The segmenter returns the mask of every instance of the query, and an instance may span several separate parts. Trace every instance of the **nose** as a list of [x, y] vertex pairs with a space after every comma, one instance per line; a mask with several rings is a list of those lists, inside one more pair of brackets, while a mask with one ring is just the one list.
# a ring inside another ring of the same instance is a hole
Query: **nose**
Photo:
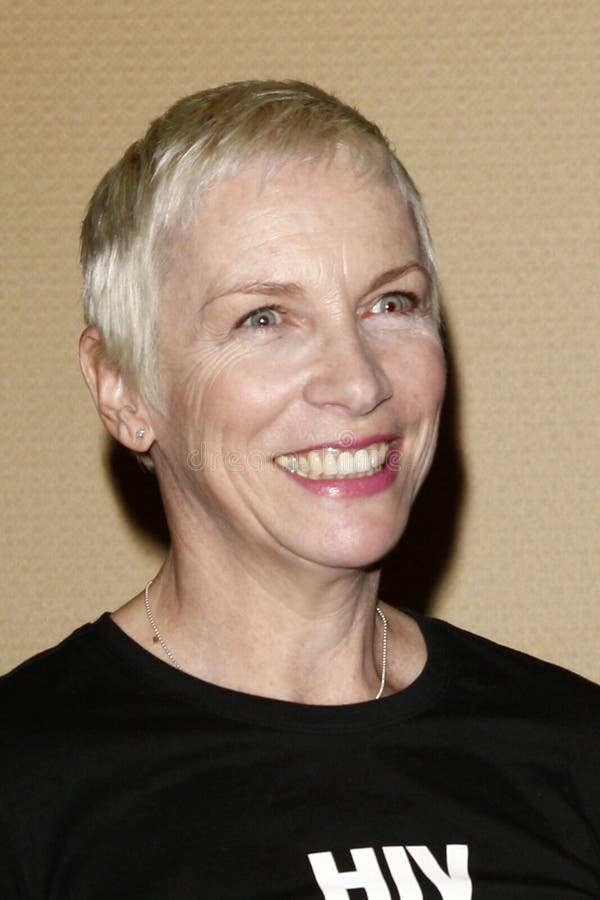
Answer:
[[365, 416], [392, 395], [392, 385], [384, 370], [376, 348], [369, 344], [365, 336], [361, 334], [358, 321], [346, 323], [339, 323], [326, 334], [321, 334], [316, 353], [310, 365], [310, 370], [304, 389], [304, 399], [314, 406], [336, 406], [355, 416]]

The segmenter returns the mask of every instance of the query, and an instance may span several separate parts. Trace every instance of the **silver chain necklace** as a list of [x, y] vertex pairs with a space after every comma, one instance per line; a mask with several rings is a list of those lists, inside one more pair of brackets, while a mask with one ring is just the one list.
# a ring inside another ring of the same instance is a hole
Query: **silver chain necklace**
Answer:
[[[154, 618], [151, 607], [149, 593], [153, 580], [150, 580], [146, 585], [144, 591], [144, 604], [148, 620], [154, 633], [153, 643], [158, 643], [173, 666], [178, 670], [182, 670], [174, 655], [165, 641]], [[388, 629], [388, 623], [386, 617], [380, 607], [376, 606], [376, 611], [382, 623], [383, 628], [381, 666], [381, 676], [379, 689], [374, 700], [380, 699], [385, 688], [386, 681], [387, 659]]]

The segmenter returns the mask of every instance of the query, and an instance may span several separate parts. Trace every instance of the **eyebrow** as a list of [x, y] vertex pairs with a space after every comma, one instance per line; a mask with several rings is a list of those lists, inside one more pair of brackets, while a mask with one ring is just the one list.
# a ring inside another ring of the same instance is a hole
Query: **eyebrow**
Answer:
[[[234, 294], [243, 294], [265, 296], [269, 297], [276, 296], [287, 296], [291, 298], [296, 298], [304, 294], [304, 290], [298, 282], [261, 281], [259, 282], [249, 282], [237, 284], [223, 290], [219, 290], [217, 294], [212, 296], [210, 302]], [[422, 273], [429, 282], [430, 276], [426, 269], [416, 261], [411, 261], [403, 265], [389, 269], [375, 277], [364, 292], [366, 294], [373, 292], [405, 275], [409, 271], [416, 270]]]
[[266, 296], [273, 296], [277, 295], [290, 296], [298, 296], [304, 292], [300, 284], [292, 282], [266, 281], [264, 282], [249, 282], [236, 285], [219, 292], [219, 297], [226, 296], [232, 294], [252, 294]]
[[424, 275], [429, 283], [430, 276], [424, 266], [416, 261], [411, 261], [402, 266], [391, 268], [375, 278], [371, 283], [365, 293], [370, 293], [401, 277], [410, 271], [415, 270]]

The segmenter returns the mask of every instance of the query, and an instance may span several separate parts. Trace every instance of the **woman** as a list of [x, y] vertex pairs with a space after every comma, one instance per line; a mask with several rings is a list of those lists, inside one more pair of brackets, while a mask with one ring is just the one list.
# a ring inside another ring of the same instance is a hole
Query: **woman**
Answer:
[[597, 758], [598, 691], [578, 677], [445, 625], [390, 608], [377, 600], [378, 562], [398, 541], [433, 454], [446, 374], [439, 330], [437, 275], [424, 213], [417, 191], [376, 126], [319, 89], [299, 83], [251, 82], [217, 88], [182, 100], [155, 122], [97, 187], [82, 230], [86, 329], [81, 338], [82, 371], [108, 431], [156, 471], [171, 535], [171, 548], [160, 571], [135, 598], [3, 679], [2, 703], [8, 725], [4, 753], [2, 897], [44, 898], [347, 898], [468, 900], [598, 897], [600, 882]]

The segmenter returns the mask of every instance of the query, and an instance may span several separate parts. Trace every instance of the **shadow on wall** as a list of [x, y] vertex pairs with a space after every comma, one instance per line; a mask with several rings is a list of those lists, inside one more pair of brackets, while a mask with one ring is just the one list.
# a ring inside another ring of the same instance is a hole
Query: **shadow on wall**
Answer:
[[[431, 471], [413, 507], [407, 529], [401, 541], [384, 561], [380, 592], [380, 597], [392, 605], [405, 606], [419, 612], [427, 612], [431, 608], [436, 588], [451, 560], [457, 532], [465, 487], [465, 477], [458, 437], [459, 407], [455, 368], [450, 336], [447, 325], [444, 330], [448, 369], [447, 393], [440, 425], [438, 448]], [[106, 460], [121, 507], [134, 526], [139, 528], [166, 550], [169, 542], [169, 533], [155, 476], [139, 465], [132, 454], [114, 441], [108, 441]]]

